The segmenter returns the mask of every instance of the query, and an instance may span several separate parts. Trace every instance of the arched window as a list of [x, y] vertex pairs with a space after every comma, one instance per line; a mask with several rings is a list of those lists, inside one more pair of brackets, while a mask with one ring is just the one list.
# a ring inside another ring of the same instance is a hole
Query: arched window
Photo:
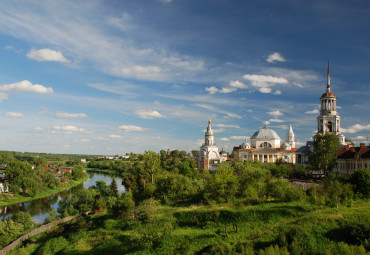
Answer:
[[271, 148], [272, 147], [270, 143], [266, 142], [264, 142], [260, 144], [260, 147], [263, 148]]
[[333, 125], [331, 121], [329, 121], [327, 125], [328, 127], [328, 132], [333, 132]]

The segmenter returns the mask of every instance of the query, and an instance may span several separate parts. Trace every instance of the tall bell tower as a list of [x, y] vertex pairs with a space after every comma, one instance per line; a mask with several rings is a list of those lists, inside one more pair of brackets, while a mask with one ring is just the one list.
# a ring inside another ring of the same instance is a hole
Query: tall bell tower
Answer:
[[322, 95], [320, 99], [321, 101], [320, 116], [317, 117], [317, 123], [318, 123], [317, 127], [318, 133], [334, 133], [339, 137], [341, 145], [345, 145], [345, 139], [344, 135], [340, 132], [340, 117], [337, 113], [337, 99], [335, 95], [331, 90], [330, 77], [330, 73], [329, 62], [328, 64], [327, 75], [327, 79], [326, 92]]

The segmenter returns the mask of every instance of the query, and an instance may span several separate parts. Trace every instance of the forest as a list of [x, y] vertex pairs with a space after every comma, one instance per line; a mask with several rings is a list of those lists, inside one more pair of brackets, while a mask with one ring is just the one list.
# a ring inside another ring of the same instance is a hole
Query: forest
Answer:
[[[303, 167], [296, 169], [291, 165], [281, 164], [269, 164], [249, 161], [222, 164], [213, 172], [198, 172], [194, 159], [187, 153], [172, 152], [156, 154], [152, 150], [128, 159], [112, 161], [97, 160], [89, 162], [89, 168], [110, 164], [107, 169], [122, 177], [127, 191], [120, 195], [117, 190], [117, 184], [114, 178], [110, 185], [100, 181], [88, 189], [79, 191], [76, 195], [61, 201], [58, 210], [45, 220], [48, 222], [71, 215], [79, 215], [76, 219], [35, 237], [15, 250], [12, 254], [204, 254], [369, 254], [370, 248], [369, 238], [370, 234], [370, 176], [368, 170], [359, 169], [348, 179], [332, 176], [320, 184], [311, 183], [311, 187], [307, 190], [292, 185], [285, 177], [305, 176], [305, 171]], [[1, 224], [20, 223], [16, 218]], [[4, 245], [7, 240], [1, 240], [0, 244]]]

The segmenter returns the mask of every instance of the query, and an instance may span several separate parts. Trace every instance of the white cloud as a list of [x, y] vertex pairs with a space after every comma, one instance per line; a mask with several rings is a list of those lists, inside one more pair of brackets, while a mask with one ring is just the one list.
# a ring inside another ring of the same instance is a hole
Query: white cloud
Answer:
[[213, 132], [216, 133], [221, 133], [225, 131], [225, 129], [223, 128], [219, 128], [221, 129], [213, 129]]
[[262, 93], [271, 93], [272, 91], [272, 89], [267, 87], [261, 87], [263, 88], [259, 88], [259, 91]]
[[24, 92], [44, 93], [53, 93], [53, 89], [50, 87], [48, 87], [48, 88], [42, 85], [37, 84], [33, 85], [30, 81], [26, 80], [23, 80], [23, 81], [15, 83], [2, 85], [0, 87], [0, 91], [5, 91]]
[[0, 92], [0, 102], [4, 101], [2, 100], [7, 100], [8, 99], [8, 95], [5, 93]]
[[221, 124], [214, 124], [213, 126], [224, 128], [230, 127], [233, 128], [240, 128], [240, 126], [239, 125], [235, 125]]
[[21, 118], [24, 117], [24, 114], [17, 112], [6, 112], [5, 115], [7, 117], [17, 118]]
[[75, 139], [74, 142], [76, 142], [87, 143], [91, 141], [91, 140], [84, 138], [80, 139]]
[[215, 107], [210, 105], [204, 104], [196, 104], [194, 105], [208, 110], [210, 110], [216, 112], [218, 112], [226, 115], [225, 118], [239, 118], [237, 119], [243, 118], [240, 115], [233, 113], [225, 111], [218, 109]]
[[225, 137], [221, 138], [220, 137], [220, 141], [230, 141], [230, 139]]
[[276, 125], [272, 126], [275, 128], [279, 128], [285, 130], [289, 129], [288, 128], [288, 125], [278, 125], [274, 126]]
[[272, 53], [274, 54], [269, 55], [267, 59], [265, 60], [270, 63], [279, 62], [285, 62], [286, 60], [280, 53], [276, 52]]
[[361, 136], [357, 136], [355, 137], [352, 138], [351, 136], [352, 141], [353, 140], [367, 140], [368, 138], [369, 137]]
[[122, 125], [118, 127], [121, 130], [126, 131], [124, 132], [139, 131], [145, 131], [146, 129], [147, 128], [143, 128], [139, 126], [129, 125]]
[[39, 131], [44, 131], [44, 128], [40, 127], [35, 127], [34, 130]]
[[140, 79], [155, 78], [156, 78], [161, 71], [161, 68], [158, 66], [151, 66], [133, 65], [135, 66], [124, 68], [122, 68], [122, 73], [127, 77], [131, 77]]
[[221, 89], [216, 88], [215, 86], [208, 87], [207, 86], [205, 90], [211, 94], [214, 94], [218, 92], [221, 93], [229, 93], [237, 91], [239, 89], [244, 89], [248, 88], [248, 86], [244, 84], [237, 80], [235, 81], [230, 81], [229, 85], [231, 86], [227, 87], [224, 87]]
[[366, 125], [356, 124], [351, 127], [347, 128], [341, 128], [341, 131], [345, 133], [355, 133], [365, 130], [367, 131], [370, 130], [370, 124]]
[[205, 90], [211, 94], [215, 94], [215, 93], [219, 92], [219, 89], [214, 86], [210, 86], [212, 87], [206, 87]]
[[276, 90], [274, 93], [274, 95], [281, 95], [282, 93], [282, 91], [280, 90]]
[[304, 114], [319, 114], [319, 110], [315, 109], [313, 110], [304, 112], [306, 113]]
[[229, 93], [234, 92], [238, 89], [237, 88], [229, 87], [225, 87], [221, 89], [220, 92], [221, 93]]
[[87, 132], [84, 129], [76, 127], [77, 126], [69, 125], [63, 126], [59, 126], [55, 125], [53, 129], [57, 131], [64, 131], [69, 134], [73, 132]]
[[32, 49], [28, 52], [26, 56], [31, 59], [41, 62], [48, 61], [60, 62], [65, 63], [69, 62], [63, 55], [60, 51], [55, 51], [50, 49], [44, 48], [45, 49], [35, 50], [37, 49]]
[[123, 137], [119, 135], [116, 135], [112, 134], [107, 136], [109, 137], [107, 138], [114, 139], [123, 139]]
[[297, 141], [295, 142], [296, 146], [296, 147], [301, 146], [305, 146], [306, 144], [306, 142], [301, 142]]
[[281, 116], [284, 114], [280, 111], [278, 110], [274, 110], [276, 111], [267, 112], [268, 114], [275, 117]]
[[301, 83], [297, 82], [293, 82], [293, 85], [297, 86], [301, 88], [303, 88], [303, 85]]
[[244, 89], [248, 88], [249, 87], [245, 84], [237, 80], [233, 81], [230, 81], [230, 86], [235, 88]]
[[230, 139], [235, 140], [243, 140], [247, 139], [247, 140], [251, 138], [248, 136], [231, 136]]
[[268, 75], [260, 75], [250, 74], [246, 74], [242, 77], [245, 79], [253, 82], [262, 83], [272, 83], [283, 84], [287, 84], [288, 82], [288, 80], [284, 78], [280, 77], [276, 77]]
[[146, 119], [161, 118], [165, 118], [165, 116], [157, 111], [153, 110], [139, 110], [135, 111], [135, 113], [138, 117]]
[[275, 122], [279, 123], [286, 122], [284, 120], [276, 119], [270, 119], [269, 122]]
[[76, 114], [64, 112], [57, 112], [56, 115], [56, 117], [61, 118], [85, 118], [88, 116], [84, 113], [76, 113]]
[[46, 114], [50, 113], [49, 109], [46, 107], [41, 107], [42, 110], [37, 113], [40, 114]]

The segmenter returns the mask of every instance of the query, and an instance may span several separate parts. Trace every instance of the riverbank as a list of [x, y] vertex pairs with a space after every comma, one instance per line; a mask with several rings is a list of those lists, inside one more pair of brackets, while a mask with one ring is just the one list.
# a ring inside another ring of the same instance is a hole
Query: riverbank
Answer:
[[108, 169], [92, 168], [86, 168], [85, 167], [86, 171], [97, 172], [103, 173], [112, 174], [116, 176], [121, 176], [121, 173], [120, 172], [116, 170]]
[[78, 185], [84, 182], [89, 179], [88, 173], [87, 175], [86, 172], [84, 177], [76, 181], [70, 180], [70, 185], [66, 186], [59, 186], [53, 189], [49, 188], [47, 188], [39, 193], [33, 197], [19, 195], [15, 195], [10, 193], [2, 194], [0, 196], [0, 207], [8, 206], [14, 204], [26, 202], [41, 198], [47, 197], [65, 190]]

